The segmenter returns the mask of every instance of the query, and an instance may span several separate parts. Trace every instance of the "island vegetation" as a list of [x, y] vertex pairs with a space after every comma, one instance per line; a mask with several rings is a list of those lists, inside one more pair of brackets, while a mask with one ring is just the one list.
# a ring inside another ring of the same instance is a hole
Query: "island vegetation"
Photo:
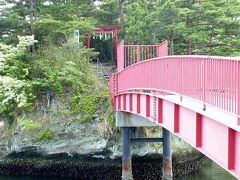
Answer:
[[[229, 56], [240, 56], [240, 0], [234, 0], [110, 0], [0, 0], [0, 120], [4, 122], [1, 137], [5, 147], [0, 153], [8, 152], [15, 147], [11, 137], [19, 135], [16, 141], [23, 146], [28, 144], [22, 137], [28, 136], [27, 140], [32, 144], [47, 143], [64, 136], [65, 131], [72, 131], [82, 125], [81, 132], [86, 133], [85, 124], [99, 122], [98, 129], [102, 137], [115, 137], [117, 129], [115, 127], [111, 101], [109, 97], [107, 83], [97, 76], [92, 64], [95, 59], [103, 56], [103, 50], [105, 54], [104, 57], [112, 57], [113, 40], [107, 40], [103, 46], [96, 48], [86, 49], [87, 34], [100, 25], [118, 25], [122, 28], [119, 33], [120, 39], [124, 40], [126, 44], [158, 44], [164, 40], [168, 40], [171, 55], [206, 55]], [[80, 40], [78, 43], [72, 34], [78, 29], [80, 33]], [[115, 59], [102, 59], [108, 63], [113, 63]], [[67, 138], [71, 138], [71, 134], [67, 134]], [[74, 135], [80, 132], [76, 131]]]

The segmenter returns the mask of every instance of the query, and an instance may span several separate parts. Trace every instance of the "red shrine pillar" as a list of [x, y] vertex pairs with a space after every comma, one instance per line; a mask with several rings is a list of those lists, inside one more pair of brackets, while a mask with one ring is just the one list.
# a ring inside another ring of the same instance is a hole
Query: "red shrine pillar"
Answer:
[[90, 31], [88, 34], [87, 47], [88, 48], [90, 48], [91, 35]]

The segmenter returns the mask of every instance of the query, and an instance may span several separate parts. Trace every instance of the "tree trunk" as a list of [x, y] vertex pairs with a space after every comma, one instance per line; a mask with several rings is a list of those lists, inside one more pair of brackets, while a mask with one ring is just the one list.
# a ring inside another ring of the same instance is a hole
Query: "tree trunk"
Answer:
[[[190, 37], [187, 41], [188, 45], [187, 54], [190, 55], [192, 54], [192, 40]], [[187, 23], [186, 21], [187, 27], [188, 28], [190, 29], [192, 26], [192, 19], [189, 17], [187, 17]], [[190, 33], [189, 36], [191, 35]]]
[[[35, 4], [34, 0], [29, 0], [29, 7], [31, 11], [30, 14], [30, 20], [29, 33], [30, 35], [34, 35], [32, 24], [35, 18], [34, 11]], [[34, 52], [35, 51], [35, 47], [33, 44], [31, 47], [31, 52]]]
[[192, 39], [189, 39], [188, 42], [188, 55], [192, 55]]
[[121, 30], [120, 35], [123, 39], [124, 37], [124, 4], [125, 0], [119, 0], [119, 12], [120, 24]]

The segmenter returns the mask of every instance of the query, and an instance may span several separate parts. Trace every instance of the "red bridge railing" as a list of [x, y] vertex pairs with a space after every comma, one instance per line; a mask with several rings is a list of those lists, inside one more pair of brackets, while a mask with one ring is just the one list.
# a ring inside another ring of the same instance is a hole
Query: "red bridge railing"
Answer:
[[124, 45], [124, 43], [123, 41], [118, 45], [117, 50], [118, 68], [118, 72], [131, 65], [149, 59], [157, 57], [168, 56], [168, 41], [164, 41], [164, 42], [158, 45]]
[[135, 90], [150, 90], [161, 93], [163, 95], [171, 94], [178, 95], [180, 97], [187, 97], [202, 102], [204, 106], [211, 106], [236, 115], [239, 120], [240, 110], [240, 58], [217, 57], [203, 56], [169, 56], [165, 57], [159, 57], [144, 61], [138, 62], [122, 70], [112, 77], [110, 85], [112, 94], [117, 94]]
[[124, 67], [127, 67], [138, 62], [153, 58], [158, 57], [158, 45], [125, 45], [124, 48]]

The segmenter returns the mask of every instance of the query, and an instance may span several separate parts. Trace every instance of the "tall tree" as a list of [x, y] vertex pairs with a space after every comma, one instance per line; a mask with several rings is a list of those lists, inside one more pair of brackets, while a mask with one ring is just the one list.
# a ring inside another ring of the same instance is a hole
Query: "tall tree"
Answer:
[[156, 6], [152, 4], [150, 4], [148, 0], [137, 0], [133, 2], [128, 4], [127, 3], [126, 9], [125, 28], [125, 32], [126, 34], [125, 39], [127, 43], [136, 44], [136, 43], [141, 44], [147, 43], [148, 44], [156, 43], [155, 34], [157, 34], [153, 31], [156, 29], [155, 23], [156, 25], [156, 20], [154, 17], [154, 13], [156, 10]]
[[[17, 43], [17, 35], [35, 35], [40, 41], [40, 43], [44, 42], [44, 38], [48, 38], [51, 36], [54, 41], [58, 41], [60, 39], [64, 39], [67, 34], [72, 34], [74, 30], [79, 29], [81, 30], [81, 37], [86, 38], [82, 35], [85, 34], [94, 27], [96, 17], [99, 16], [96, 12], [96, 8], [92, 1], [86, 0], [80, 0], [82, 1], [74, 0], [53, 0], [49, 1], [41, 0], [22, 0], [16, 1], [8, 0], [8, 2], [14, 3], [14, 6], [9, 10], [3, 13], [0, 18], [1, 30], [0, 36], [0, 40], [6, 40], [10, 43], [14, 41]], [[7, 34], [11, 37], [5, 38], [1, 37], [5, 34]], [[59, 39], [55, 39], [58, 37], [59, 35]]]
[[[223, 0], [216, 1], [212, 0], [188, 0], [184, 1], [180, 0], [158, 0], [154, 1], [148, 0], [137, 0], [126, 6], [126, 40], [132, 43], [155, 43], [166, 39], [170, 41], [172, 45], [171, 49], [173, 54], [201, 54], [233, 56], [240, 54], [239, 44], [240, 34], [240, 23], [239, 19], [240, 15], [240, 1], [232, 0], [227, 1]], [[174, 52], [173, 52], [173, 44], [174, 46]]]

